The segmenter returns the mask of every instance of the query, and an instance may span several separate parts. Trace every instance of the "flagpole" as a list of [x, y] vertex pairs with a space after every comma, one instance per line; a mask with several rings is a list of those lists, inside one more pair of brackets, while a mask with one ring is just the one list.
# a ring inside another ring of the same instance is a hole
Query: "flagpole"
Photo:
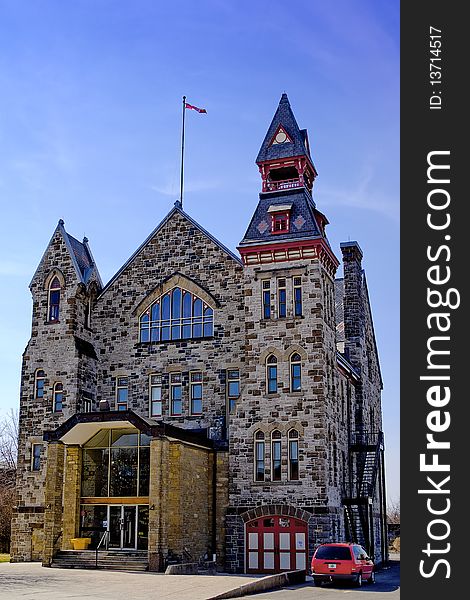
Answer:
[[184, 170], [184, 149], [185, 127], [185, 112], [186, 96], [183, 96], [182, 101], [182, 112], [183, 110], [182, 119], [182, 130], [181, 153], [181, 163], [180, 186], [180, 198], [179, 203], [181, 209], [183, 206], [183, 192]]

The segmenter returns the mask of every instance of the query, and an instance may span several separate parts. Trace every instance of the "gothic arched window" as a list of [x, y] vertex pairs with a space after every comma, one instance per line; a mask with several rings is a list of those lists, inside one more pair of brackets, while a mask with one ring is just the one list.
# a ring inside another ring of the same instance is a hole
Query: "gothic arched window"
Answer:
[[48, 322], [57, 322], [59, 319], [60, 297], [61, 291], [61, 286], [59, 280], [57, 276], [53, 277], [49, 286], [48, 297]]
[[261, 431], [257, 431], [255, 435], [255, 481], [265, 481], [265, 434]]
[[291, 392], [300, 391], [301, 389], [301, 356], [297, 353], [293, 353], [290, 358], [290, 388]]
[[277, 359], [275, 355], [270, 355], [266, 361], [266, 370], [267, 386], [267, 390], [268, 394], [275, 393], [277, 392]]
[[272, 481], [281, 481], [281, 470], [282, 466], [281, 457], [281, 446], [282, 444], [281, 437], [282, 439], [281, 432], [277, 430], [274, 430], [271, 435], [271, 477]]
[[53, 408], [54, 412], [62, 412], [63, 408], [63, 385], [60, 381], [54, 384], [53, 393]]
[[45, 373], [43, 369], [38, 369], [35, 374], [35, 398], [43, 398], [44, 396]]
[[288, 463], [289, 467], [288, 471], [289, 475], [289, 480], [299, 480], [299, 434], [297, 430], [291, 429], [288, 434]]
[[200, 298], [193, 293], [176, 286], [175, 288], [166, 293], [149, 306], [140, 317], [140, 342], [155, 342], [184, 339], [209, 337], [213, 335], [213, 309]]

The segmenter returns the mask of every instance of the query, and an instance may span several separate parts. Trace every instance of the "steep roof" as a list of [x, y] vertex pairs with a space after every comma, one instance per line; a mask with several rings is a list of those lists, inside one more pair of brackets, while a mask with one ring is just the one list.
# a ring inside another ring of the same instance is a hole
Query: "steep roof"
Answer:
[[81, 283], [87, 284], [92, 275], [95, 271], [99, 284], [102, 285], [102, 281], [90, 250], [87, 237], [81, 242], [66, 232], [64, 225], [64, 221], [60, 219], [57, 226], [34, 274], [32, 280], [33, 281], [40, 266], [45, 257], [54, 238], [57, 232], [62, 236], [73, 264], [78, 278]]
[[[300, 130], [292, 110], [286, 93], [283, 93], [280, 102], [259, 152], [256, 161], [257, 163], [269, 160], [297, 156], [306, 156], [311, 160], [308, 144], [306, 129]], [[272, 144], [273, 139], [277, 131], [281, 125], [292, 141], [288, 143]]]
[[[322, 237], [321, 229], [317, 219], [318, 212], [310, 195], [304, 187], [290, 190], [261, 193], [258, 204], [247, 230], [239, 246], [270, 241], [293, 240], [316, 237]], [[271, 231], [271, 214], [269, 210], [276, 206], [283, 206], [290, 205], [290, 231], [286, 233], [273, 235]]]

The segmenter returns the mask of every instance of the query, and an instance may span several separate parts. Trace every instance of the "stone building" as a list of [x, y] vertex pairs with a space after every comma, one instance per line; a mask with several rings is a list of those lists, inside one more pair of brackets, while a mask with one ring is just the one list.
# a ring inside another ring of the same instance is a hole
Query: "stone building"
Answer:
[[300, 130], [284, 93], [256, 160], [263, 181], [259, 201], [236, 256], [176, 205], [107, 284], [102, 282], [88, 243], [71, 237], [60, 220], [30, 284], [33, 301], [32, 333], [23, 357], [21, 392], [17, 509], [13, 520], [12, 561], [40, 560], [46, 566], [86, 562], [86, 553], [72, 553], [73, 538], [90, 538], [90, 550], [100, 546], [103, 564], [113, 556], [140, 558], [147, 569], [160, 571], [172, 562], [216, 560], [218, 568], [231, 572], [268, 573], [307, 567], [317, 544], [348, 539], [363, 543], [378, 562], [387, 559], [381, 393], [382, 383], [361, 250], [356, 241], [341, 244], [344, 278], [335, 279], [339, 262], [326, 237], [327, 218], [317, 208], [311, 194], [317, 173], [310, 153], [307, 130]]

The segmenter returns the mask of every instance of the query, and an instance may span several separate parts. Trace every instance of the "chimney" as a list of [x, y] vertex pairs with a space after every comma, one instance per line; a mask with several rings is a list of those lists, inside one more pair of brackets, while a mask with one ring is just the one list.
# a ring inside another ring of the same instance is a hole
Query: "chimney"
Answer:
[[364, 358], [365, 344], [364, 332], [365, 324], [365, 310], [363, 298], [363, 276], [362, 263], [363, 253], [357, 241], [349, 241], [340, 244], [343, 257], [344, 285], [344, 315], [345, 349], [346, 355], [353, 366], [360, 372]]

